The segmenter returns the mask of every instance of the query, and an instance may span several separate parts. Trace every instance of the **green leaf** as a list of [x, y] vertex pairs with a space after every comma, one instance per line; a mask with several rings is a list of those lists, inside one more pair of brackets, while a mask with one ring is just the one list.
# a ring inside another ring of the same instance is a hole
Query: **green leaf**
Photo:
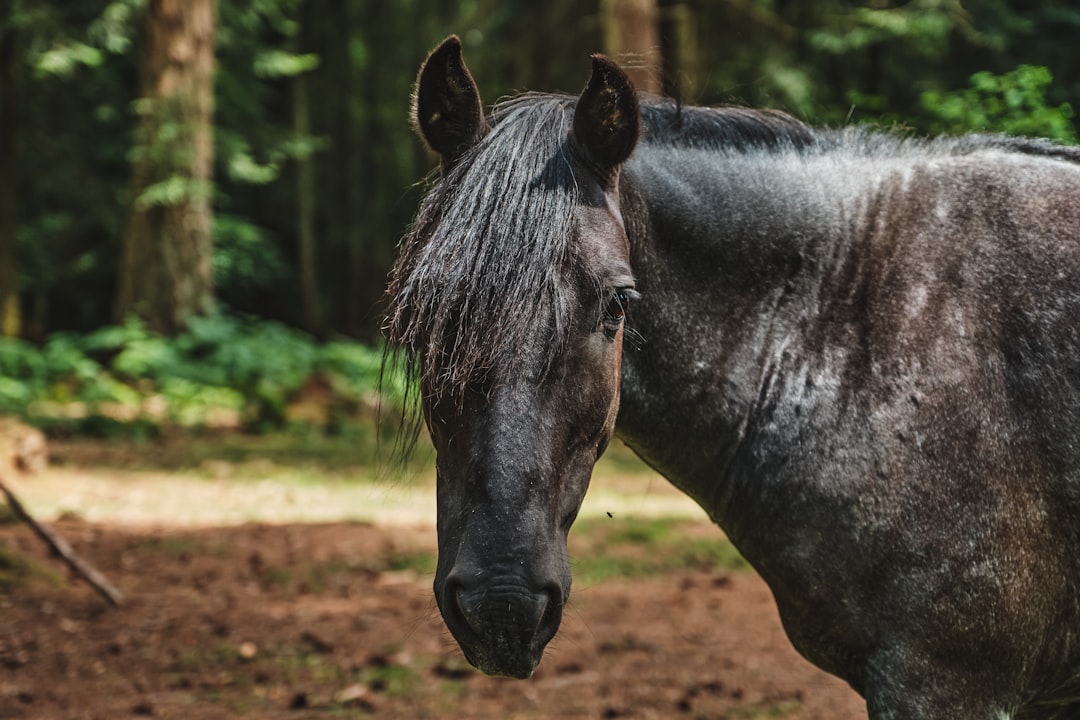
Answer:
[[65, 44], [58, 45], [42, 53], [37, 59], [34, 65], [39, 77], [50, 76], [66, 78], [73, 74], [79, 67], [97, 68], [103, 61], [103, 53], [98, 49], [80, 42], [70, 41]]
[[229, 160], [228, 169], [230, 179], [240, 182], [256, 185], [263, 185], [268, 184], [276, 180], [280, 173], [280, 166], [275, 162], [270, 162], [266, 164], [260, 164], [250, 155], [244, 151], [233, 153]]
[[313, 53], [303, 54], [296, 54], [277, 49], [273, 49], [259, 53], [254, 60], [253, 67], [256, 76], [264, 78], [285, 77], [292, 77], [317, 68], [320, 62], [319, 56]]
[[143, 210], [157, 206], [174, 206], [179, 205], [199, 197], [209, 197], [212, 193], [212, 184], [205, 181], [200, 181], [178, 175], [173, 175], [165, 180], [152, 184], [143, 191], [136, 200], [136, 209]]

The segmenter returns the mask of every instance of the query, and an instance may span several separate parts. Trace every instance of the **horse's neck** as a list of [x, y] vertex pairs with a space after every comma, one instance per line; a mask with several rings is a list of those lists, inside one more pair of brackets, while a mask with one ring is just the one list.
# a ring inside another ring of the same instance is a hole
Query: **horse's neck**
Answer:
[[752, 158], [644, 146], [623, 173], [624, 212], [631, 240], [633, 269], [643, 298], [632, 310], [630, 327], [641, 339], [629, 338], [625, 346], [621, 412], [617, 429], [621, 437], [648, 462], [695, 499], [719, 521], [725, 504], [725, 476], [739, 446], [768, 368], [786, 348], [791, 324], [805, 317], [837, 257], [845, 253], [844, 240], [857, 234], [849, 226], [861, 222], [856, 200], [836, 202], [836, 194], [847, 194], [849, 179], [834, 176], [827, 186], [798, 160], [779, 157]]

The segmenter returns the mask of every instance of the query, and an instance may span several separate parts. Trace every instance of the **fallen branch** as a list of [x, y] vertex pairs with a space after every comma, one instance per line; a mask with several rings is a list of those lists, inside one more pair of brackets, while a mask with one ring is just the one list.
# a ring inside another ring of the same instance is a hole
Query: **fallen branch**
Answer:
[[123, 594], [98, 571], [77, 555], [69, 543], [54, 531], [43, 525], [31, 516], [8, 485], [4, 478], [0, 475], [0, 488], [15, 515], [30, 526], [38, 536], [80, 576], [85, 580], [100, 594], [114, 606], [119, 606], [123, 598]]

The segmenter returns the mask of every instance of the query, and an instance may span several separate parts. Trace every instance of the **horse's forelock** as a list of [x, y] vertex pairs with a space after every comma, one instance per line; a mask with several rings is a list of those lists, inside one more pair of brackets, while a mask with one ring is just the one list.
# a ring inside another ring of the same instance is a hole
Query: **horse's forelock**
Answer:
[[[434, 185], [422, 203], [415, 222], [403, 240], [388, 290], [389, 308], [386, 327], [389, 341], [405, 348], [409, 369], [429, 394], [462, 397], [468, 384], [488, 379], [498, 381], [520, 369], [523, 363], [542, 363], [546, 368], [559, 345], [567, 307], [559, 296], [562, 285], [558, 277], [569, 259], [568, 245], [572, 235], [572, 211], [577, 202], [577, 187], [566, 143], [572, 117], [572, 97], [525, 95], [502, 104], [493, 114], [493, 129]], [[523, 358], [522, 351], [529, 347], [544, 348], [545, 358]], [[556, 336], [530, 342], [538, 332]]]

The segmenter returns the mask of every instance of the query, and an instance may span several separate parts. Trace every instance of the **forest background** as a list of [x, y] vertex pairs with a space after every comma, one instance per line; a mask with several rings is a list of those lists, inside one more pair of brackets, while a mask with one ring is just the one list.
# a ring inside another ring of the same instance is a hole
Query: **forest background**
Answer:
[[296, 420], [288, 411], [299, 395], [322, 392], [330, 399], [314, 419], [329, 428], [368, 403], [379, 379], [381, 298], [395, 249], [437, 164], [411, 133], [407, 110], [416, 70], [428, 51], [449, 33], [458, 33], [486, 102], [525, 90], [578, 92], [587, 78], [589, 53], [603, 51], [629, 67], [639, 88], [698, 104], [731, 103], [778, 108], [814, 124], [869, 123], [912, 135], [994, 130], [1076, 142], [1077, 122], [1071, 106], [1080, 96], [1080, 8], [1052, 0], [693, 0], [551, 0], [541, 3], [501, 0], [5, 0], [0, 12], [0, 409], [49, 428], [89, 433], [152, 432], [163, 423], [194, 426], [230, 422], [252, 429], [276, 428]]

